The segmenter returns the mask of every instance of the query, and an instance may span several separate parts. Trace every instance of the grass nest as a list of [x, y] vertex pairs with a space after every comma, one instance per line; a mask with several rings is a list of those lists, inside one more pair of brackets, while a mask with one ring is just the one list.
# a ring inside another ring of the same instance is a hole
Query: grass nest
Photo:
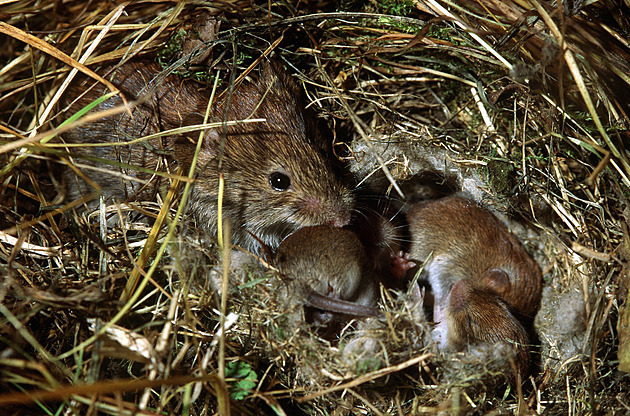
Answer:
[[[10, 414], [382, 414], [483, 413], [559, 414], [626, 414], [630, 408], [630, 308], [625, 307], [629, 287], [630, 111], [630, 8], [614, 2], [479, 1], [417, 0], [413, 1], [276, 3], [139, 1], [122, 3], [41, 0], [5, 2], [0, 11], [0, 153], [2, 158], [0, 256], [0, 407]], [[93, 77], [105, 65], [121, 65], [139, 57], [160, 62], [165, 71], [213, 82], [224, 88], [262, 55], [274, 54], [306, 91], [311, 106], [333, 131], [336, 151], [352, 175], [383, 194], [397, 195], [396, 187], [421, 173], [440, 174], [441, 180], [484, 201], [509, 224], [543, 268], [546, 292], [536, 321], [538, 368], [521, 386], [509, 387], [488, 353], [437, 354], [425, 344], [426, 326], [416, 324], [407, 303], [383, 290], [381, 306], [388, 318], [342, 328], [339, 342], [328, 342], [291, 317], [279, 298], [283, 288], [273, 273], [252, 269], [228, 278], [220, 260], [224, 252], [214, 243], [194, 238], [194, 226], [182, 221], [176, 192], [160, 197], [153, 203], [101, 206], [101, 211], [129, 212], [124, 221], [108, 225], [98, 213], [77, 213], [74, 208], [86, 201], [67, 201], [63, 181], [70, 151], [59, 144], [65, 132], [77, 123], [58, 101], [78, 70]], [[229, 284], [220, 297], [216, 288]], [[138, 211], [153, 221], [137, 219]]]

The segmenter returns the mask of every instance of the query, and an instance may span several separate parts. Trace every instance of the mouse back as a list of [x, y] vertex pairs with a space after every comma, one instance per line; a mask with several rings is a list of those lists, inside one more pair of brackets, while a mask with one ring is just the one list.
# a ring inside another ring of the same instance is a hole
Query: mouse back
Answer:
[[[160, 176], [152, 179], [151, 171], [177, 170], [176, 162], [170, 151], [170, 137], [155, 138], [132, 144], [127, 142], [182, 125], [181, 97], [187, 96], [187, 108], [197, 108], [203, 100], [203, 88], [194, 88], [171, 75], [158, 79], [161, 70], [156, 64], [143, 60], [131, 61], [120, 68], [106, 67], [102, 72], [107, 73], [119, 90], [133, 106], [132, 110], [90, 121], [64, 133], [63, 138], [72, 143], [99, 144], [103, 146], [71, 148], [74, 163], [78, 165], [84, 176], [100, 187], [107, 202], [151, 198], [161, 186]], [[62, 98], [62, 105], [72, 113], [84, 108], [108, 92], [105, 87], [86, 77], [77, 76]], [[69, 199], [75, 199], [90, 194], [95, 189], [80, 176], [68, 169], [66, 179]], [[98, 104], [91, 113], [109, 110], [124, 104], [121, 97], [117, 95]], [[97, 201], [92, 201], [89, 205], [94, 208]], [[177, 90], [183, 91], [180, 95], [173, 94]]]
[[445, 286], [445, 294], [457, 280], [465, 278], [478, 283], [485, 283], [489, 288], [493, 288], [517, 312], [525, 317], [533, 317], [539, 306], [542, 290], [542, 278], [540, 268], [517, 239], [494, 215], [474, 201], [459, 197], [447, 197], [437, 200], [420, 203], [411, 208], [407, 215], [413, 242], [409, 253], [414, 260], [423, 261], [431, 255], [439, 260], [429, 265], [429, 275], [432, 267], [438, 275], [433, 280], [445, 280], [436, 283]]

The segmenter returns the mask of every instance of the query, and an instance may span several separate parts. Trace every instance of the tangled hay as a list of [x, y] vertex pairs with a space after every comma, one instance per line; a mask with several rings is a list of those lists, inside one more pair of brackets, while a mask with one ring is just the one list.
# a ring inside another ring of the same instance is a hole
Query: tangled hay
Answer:
[[[570, 2], [555, 6], [537, 1], [449, 1], [435, 0], [284, 4], [234, 2], [196, 3], [162, 1], [115, 3], [42, 0], [5, 2], [0, 11], [3, 46], [0, 51], [1, 209], [0, 258], [3, 275], [0, 292], [0, 405], [13, 414], [275, 414], [303, 414], [544, 413], [549, 414], [626, 413], [630, 407], [630, 335], [630, 309], [623, 309], [629, 291], [630, 86], [629, 9], [609, 2]], [[509, 223], [544, 270], [545, 292], [537, 321], [539, 368], [520, 388], [511, 388], [500, 375], [505, 365], [496, 350], [437, 356], [425, 343], [427, 326], [418, 325], [404, 298], [382, 292], [386, 320], [373, 319], [344, 328], [338, 344], [320, 338], [305, 326], [290, 326], [274, 273], [251, 269], [230, 278], [230, 290], [218, 290], [226, 281], [216, 245], [195, 238], [194, 227], [182, 222], [175, 191], [152, 204], [104, 207], [125, 220], [109, 227], [97, 215], [75, 214], [74, 208], [85, 201], [66, 201], [62, 173], [72, 152], [60, 145], [64, 131], [78, 124], [58, 102], [77, 70], [95, 77], [102, 65], [119, 65], [140, 56], [158, 60], [167, 71], [220, 83], [223, 89], [263, 54], [273, 53], [303, 85], [312, 106], [333, 130], [337, 152], [357, 180], [365, 179], [368, 187], [396, 197], [390, 179], [401, 185], [420, 172], [447, 172], [442, 179], [482, 199]], [[154, 218], [150, 224], [138, 218], [137, 213]]]

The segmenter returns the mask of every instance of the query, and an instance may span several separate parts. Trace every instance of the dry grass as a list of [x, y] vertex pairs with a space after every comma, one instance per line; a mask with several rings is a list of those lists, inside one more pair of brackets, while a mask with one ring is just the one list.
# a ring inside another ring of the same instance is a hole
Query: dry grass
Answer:
[[[379, 414], [467, 413], [626, 414], [630, 409], [630, 380], [618, 368], [617, 348], [629, 333], [618, 321], [629, 286], [630, 97], [629, 9], [608, 10], [611, 1], [565, 11], [537, 1], [436, 1], [279, 5], [219, 2], [210, 5], [161, 1], [114, 3], [46, 0], [5, 2], [0, 9], [0, 59], [1, 201], [0, 265], [4, 278], [0, 284], [0, 404], [10, 414], [228, 414]], [[541, 336], [540, 371], [516, 391], [503, 384], [490, 363], [482, 368], [465, 356], [432, 357], [423, 346], [425, 327], [414, 324], [403, 302], [384, 294], [388, 320], [344, 329], [341, 345], [379, 339], [371, 360], [347, 354], [294, 322], [277, 299], [283, 288], [273, 275], [253, 271], [232, 284], [229, 296], [221, 300], [213, 291], [222, 281], [215, 245], [196, 241], [177, 224], [177, 197], [140, 208], [157, 220], [152, 225], [131, 219], [113, 228], [71, 210], [78, 202], [64, 200], [61, 171], [68, 162], [68, 150], [54, 145], [68, 115], [58, 100], [77, 70], [94, 76], [101, 64], [121, 64], [135, 56], [155, 56], [185, 75], [200, 73], [177, 54], [180, 30], [191, 32], [201, 11], [222, 16], [222, 26], [212, 50], [215, 73], [236, 66], [237, 75], [264, 52], [272, 49], [304, 83], [313, 107], [335, 129], [338, 148], [354, 171], [366, 173], [383, 161], [358, 151], [368, 138], [373, 147], [391, 149], [385, 160], [389, 176], [401, 182], [416, 172], [418, 155], [445, 150], [453, 167], [485, 190], [487, 199], [519, 227], [521, 237], [544, 269], [547, 292], [537, 326]], [[564, 295], [575, 293], [584, 305], [576, 312]], [[557, 311], [576, 314], [569, 323], [560, 319]], [[226, 369], [240, 372], [226, 378]]]

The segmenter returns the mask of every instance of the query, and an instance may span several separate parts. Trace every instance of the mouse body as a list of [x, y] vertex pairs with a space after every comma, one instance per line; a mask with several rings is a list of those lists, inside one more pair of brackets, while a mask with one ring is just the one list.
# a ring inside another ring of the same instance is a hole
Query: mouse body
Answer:
[[529, 364], [528, 336], [525, 327], [530, 325], [540, 305], [542, 286], [542, 278], [540, 268], [513, 234], [490, 212], [472, 200], [455, 196], [415, 204], [406, 214], [412, 240], [407, 258], [416, 264], [424, 263], [421, 278], [429, 283], [434, 297], [433, 320], [437, 323], [431, 335], [440, 349], [462, 350], [466, 345], [501, 342], [514, 346], [518, 372], [524, 375]]
[[522, 380], [526, 377], [530, 364], [529, 351], [530, 342], [527, 332], [522, 324], [513, 314], [506, 302], [492, 290], [466, 279], [462, 279], [455, 282], [447, 296], [446, 305], [443, 311], [437, 313], [439, 321], [432, 334], [439, 347], [456, 351], [464, 351], [467, 347], [483, 343], [491, 345], [499, 343], [509, 347], [509, 353], [513, 360], [515, 370]]
[[[190, 195], [188, 209], [200, 229], [216, 234], [219, 176], [224, 176], [223, 217], [231, 221], [231, 242], [253, 251], [260, 251], [260, 242], [275, 249], [281, 240], [297, 228], [321, 224], [342, 227], [350, 221], [353, 199], [351, 192], [337, 178], [326, 155], [329, 143], [318, 130], [314, 119], [305, 111], [298, 88], [276, 64], [264, 63], [259, 73], [216, 96], [211, 108], [209, 122], [222, 122], [260, 119], [264, 121], [223, 125], [204, 130], [196, 166], [194, 187]], [[152, 197], [166, 181], [154, 172], [188, 173], [197, 147], [199, 131], [165, 136], [133, 143], [129, 141], [178, 127], [202, 124], [211, 95], [211, 87], [189, 79], [183, 79], [171, 74], [163, 76], [158, 64], [146, 61], [132, 61], [114, 70], [111, 79], [129, 101], [139, 101], [130, 114], [125, 112], [80, 125], [63, 136], [70, 142], [100, 144], [104, 146], [72, 148], [76, 155], [72, 160], [83, 173], [70, 172], [66, 177], [69, 198], [75, 199], [95, 191], [89, 180], [100, 187], [102, 194], [110, 201], [146, 200]], [[78, 82], [69, 88], [65, 100], [71, 111], [79, 110], [104, 94], [104, 86], [97, 85], [87, 91], [91, 84]], [[101, 111], [121, 105], [122, 101], [118, 95], [97, 105], [93, 111]], [[94, 209], [96, 200], [89, 205]]]
[[522, 321], [532, 321], [540, 305], [542, 289], [542, 276], [540, 268], [518, 240], [496, 216], [473, 200], [455, 196], [415, 204], [406, 215], [412, 240], [409, 251], [409, 257], [419, 264], [425, 262], [424, 272], [430, 284], [436, 300], [445, 299], [456, 281], [466, 279], [489, 289], [501, 297], [518, 316]]
[[293, 289], [300, 302], [308, 308], [319, 310], [315, 315], [317, 323], [324, 323], [339, 318], [339, 314], [354, 317], [363, 317], [376, 316], [379, 312], [375, 309], [378, 298], [378, 282], [374, 275], [364, 247], [356, 234], [349, 230], [323, 226], [303, 227], [287, 237], [280, 245], [275, 258], [275, 263], [281, 273], [288, 281], [288, 285]]

